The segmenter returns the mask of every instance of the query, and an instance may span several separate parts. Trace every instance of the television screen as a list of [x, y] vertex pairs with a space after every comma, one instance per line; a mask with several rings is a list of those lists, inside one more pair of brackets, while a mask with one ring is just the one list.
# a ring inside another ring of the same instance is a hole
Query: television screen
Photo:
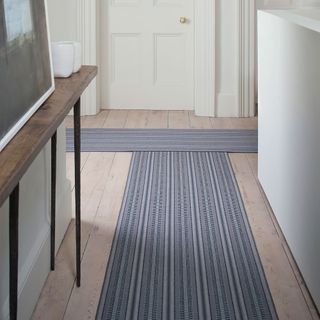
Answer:
[[52, 73], [52, 67], [49, 46], [49, 39], [47, 23], [46, 6], [45, 0], [0, 0], [0, 152], [40, 106], [49, 96], [54, 91], [54, 85]]

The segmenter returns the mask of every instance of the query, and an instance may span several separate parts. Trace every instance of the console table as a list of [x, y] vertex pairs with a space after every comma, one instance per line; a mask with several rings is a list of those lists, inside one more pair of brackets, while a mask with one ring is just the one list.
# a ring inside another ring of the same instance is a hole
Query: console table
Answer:
[[75, 214], [76, 226], [76, 282], [78, 287], [80, 286], [81, 276], [81, 248], [80, 244], [81, 232], [80, 189], [80, 96], [97, 74], [97, 67], [93, 66], [83, 66], [79, 72], [67, 79], [55, 79], [56, 90], [51, 96], [39, 109], [3, 150], [0, 154], [0, 207], [9, 196], [9, 213], [10, 279], [9, 293], [10, 305], [10, 319], [13, 320], [17, 319], [18, 303], [18, 259], [19, 237], [18, 233], [19, 217], [19, 182], [33, 161], [50, 139], [51, 141], [51, 253], [51, 270], [54, 270], [55, 260], [55, 215], [56, 207], [55, 203], [56, 189], [56, 131], [73, 107], [74, 113], [74, 139], [75, 161], [75, 206], [76, 210]]

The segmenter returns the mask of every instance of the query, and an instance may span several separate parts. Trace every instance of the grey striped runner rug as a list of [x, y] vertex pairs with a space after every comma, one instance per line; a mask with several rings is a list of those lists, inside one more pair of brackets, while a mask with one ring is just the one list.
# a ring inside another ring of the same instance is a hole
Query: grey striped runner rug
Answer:
[[[192, 129], [122, 129], [86, 128], [81, 130], [81, 134], [82, 141], [81, 146], [83, 152], [124, 152], [147, 151], [209, 151], [232, 152], [257, 152], [258, 146], [257, 130], [240, 130]], [[67, 129], [67, 152], [73, 152], [73, 129]]]
[[210, 152], [135, 152], [133, 156], [122, 206], [113, 243], [96, 319], [101, 320], [137, 320], [194, 320], [227, 319], [256, 320], [278, 319], [276, 313], [239, 191], [227, 154]]

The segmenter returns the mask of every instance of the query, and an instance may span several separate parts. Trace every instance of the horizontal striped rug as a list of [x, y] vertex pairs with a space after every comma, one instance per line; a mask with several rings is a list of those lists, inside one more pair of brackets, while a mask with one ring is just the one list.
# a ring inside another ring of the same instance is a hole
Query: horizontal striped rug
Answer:
[[[81, 147], [83, 152], [124, 152], [147, 151], [211, 151], [248, 153], [253, 152], [257, 152], [258, 146], [257, 130], [235, 130], [197, 129], [125, 129], [85, 128], [81, 130]], [[67, 129], [67, 152], [73, 152], [73, 129]]]
[[268, 319], [277, 319], [276, 313], [239, 191], [228, 156], [224, 153], [202, 152], [135, 152], [133, 156], [122, 206], [113, 243], [96, 319], [101, 320], [115, 319], [113, 320], [184, 320], [237, 319], [241, 320]]

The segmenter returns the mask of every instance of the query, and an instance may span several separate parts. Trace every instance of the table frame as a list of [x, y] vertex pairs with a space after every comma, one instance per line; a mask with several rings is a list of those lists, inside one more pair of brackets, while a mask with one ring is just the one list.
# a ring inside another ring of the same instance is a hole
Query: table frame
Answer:
[[9, 303], [11, 320], [16, 320], [18, 316], [18, 274], [19, 252], [19, 208], [19, 197], [20, 181], [34, 160], [48, 142], [51, 141], [51, 204], [50, 249], [50, 267], [53, 271], [55, 267], [56, 205], [57, 151], [57, 129], [73, 108], [74, 116], [75, 186], [76, 263], [76, 284], [79, 288], [81, 281], [81, 188], [81, 163], [80, 110], [81, 106], [80, 97], [84, 91], [97, 75], [97, 66], [82, 66], [79, 72], [66, 79], [56, 79], [55, 84], [56, 90], [20, 130], [0, 153], [0, 207], [9, 197], [9, 262], [10, 266], [9, 277]]
[[[19, 252], [19, 182], [10, 195], [9, 208], [9, 227], [10, 265], [9, 288], [10, 320], [16, 320], [18, 315], [18, 274]], [[80, 97], [73, 108], [74, 114], [74, 137], [75, 171], [75, 205], [76, 209], [75, 213], [76, 227], [76, 283], [79, 288], [81, 284], [81, 125], [80, 110], [81, 108]], [[50, 263], [52, 272], [55, 268], [55, 237], [56, 205], [56, 185], [57, 153], [57, 132], [55, 132], [51, 139], [51, 209], [50, 246], [51, 250], [50, 255]]]
[[[10, 320], [16, 320], [18, 315], [18, 274], [19, 252], [19, 182], [10, 195], [9, 208], [9, 235], [10, 265], [9, 288]], [[75, 204], [76, 210], [75, 214], [76, 226], [76, 283], [79, 288], [81, 285], [81, 123], [80, 112], [81, 108], [80, 97], [74, 106], [74, 142], [75, 164]], [[56, 187], [57, 151], [57, 132], [55, 132], [51, 139], [51, 207], [50, 248], [50, 259], [51, 271], [55, 270], [55, 238], [56, 206]]]
[[79, 288], [81, 281], [81, 212], [80, 208], [81, 198], [81, 179], [80, 172], [81, 154], [80, 145], [81, 141], [80, 132], [81, 128], [80, 121], [80, 107], [81, 109], [80, 97], [85, 90], [97, 74], [97, 66], [82, 66], [79, 72], [66, 79], [56, 79], [55, 84], [56, 90], [20, 130], [0, 153], [0, 207], [9, 197], [9, 261], [10, 265], [9, 278], [9, 296], [10, 320], [16, 320], [18, 316], [18, 274], [19, 252], [19, 208], [19, 195], [20, 181], [34, 160], [48, 142], [51, 141], [51, 199], [50, 254], [50, 266], [53, 271], [55, 267], [56, 199], [57, 159], [57, 129], [61, 124], [72, 109], [74, 112], [74, 145], [75, 155], [74, 159], [75, 163], [75, 187], [76, 253], [76, 283]]

